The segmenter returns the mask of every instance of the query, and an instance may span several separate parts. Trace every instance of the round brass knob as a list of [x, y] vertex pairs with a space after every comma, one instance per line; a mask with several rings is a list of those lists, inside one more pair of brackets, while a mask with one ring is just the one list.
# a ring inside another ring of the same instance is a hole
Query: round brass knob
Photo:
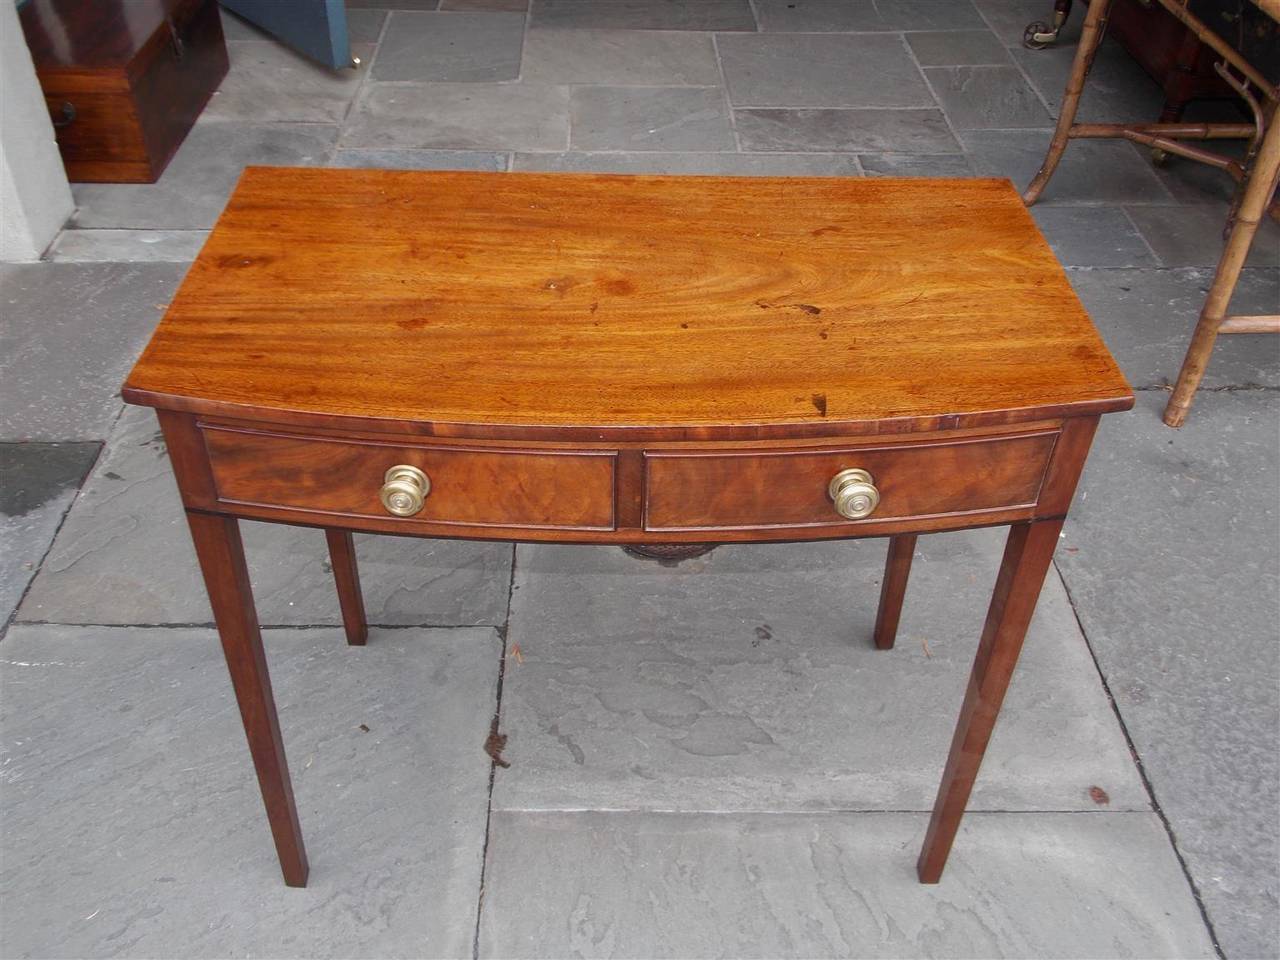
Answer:
[[384, 483], [379, 494], [383, 506], [392, 514], [405, 517], [412, 516], [422, 510], [425, 499], [431, 488], [430, 480], [424, 472], [414, 466], [401, 464], [391, 467], [384, 476]]
[[837, 512], [842, 516], [851, 520], [861, 519], [870, 515], [877, 507], [880, 499], [880, 494], [871, 475], [865, 470], [854, 468], [839, 471], [830, 482], [828, 492]]

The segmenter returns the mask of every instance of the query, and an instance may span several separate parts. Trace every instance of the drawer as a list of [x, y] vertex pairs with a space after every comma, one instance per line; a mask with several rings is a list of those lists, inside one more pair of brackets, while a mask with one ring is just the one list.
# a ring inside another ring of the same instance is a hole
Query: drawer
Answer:
[[[939, 517], [1031, 507], [1036, 501], [1058, 431], [1050, 430], [1016, 435], [785, 450], [648, 451], [645, 455], [645, 529], [655, 531], [760, 529], [772, 527], [857, 526], [888, 520]], [[828, 487], [836, 474], [854, 468], [866, 471], [880, 496], [877, 507], [864, 519], [849, 520], [837, 513]]]
[[[401, 522], [411, 527], [424, 525], [610, 530], [614, 527], [614, 450], [559, 451], [339, 440], [202, 424], [217, 499], [223, 502]], [[387, 470], [400, 464], [415, 467], [429, 478], [430, 488], [419, 511], [405, 518], [393, 515], [379, 498]]]

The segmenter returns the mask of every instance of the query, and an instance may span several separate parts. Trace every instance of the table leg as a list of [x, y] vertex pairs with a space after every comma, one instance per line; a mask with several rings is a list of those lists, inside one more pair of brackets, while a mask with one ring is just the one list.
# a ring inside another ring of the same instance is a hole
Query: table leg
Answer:
[[916, 534], [904, 534], [890, 538], [877, 618], [874, 630], [874, 642], [877, 649], [891, 649], [894, 645], [917, 538]]
[[920, 883], [938, 883], [956, 834], [1011, 677], [1061, 530], [1062, 519], [1012, 525], [1004, 555], [931, 819], [917, 866]]
[[348, 531], [327, 528], [325, 532], [347, 640], [350, 645], [365, 645], [367, 640], [367, 622], [359, 579], [357, 561], [352, 534]]
[[288, 886], [305, 887], [309, 870], [300, 829], [237, 520], [230, 518], [188, 511], [187, 517], [239, 707], [285, 882]]

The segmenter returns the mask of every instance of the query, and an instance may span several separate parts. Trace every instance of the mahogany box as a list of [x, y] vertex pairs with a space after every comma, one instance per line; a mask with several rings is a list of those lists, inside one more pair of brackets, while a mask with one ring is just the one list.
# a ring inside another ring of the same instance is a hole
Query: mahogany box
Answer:
[[228, 60], [216, 0], [29, 0], [20, 9], [20, 18], [55, 130], [69, 180], [101, 182], [155, 182], [227, 72]]

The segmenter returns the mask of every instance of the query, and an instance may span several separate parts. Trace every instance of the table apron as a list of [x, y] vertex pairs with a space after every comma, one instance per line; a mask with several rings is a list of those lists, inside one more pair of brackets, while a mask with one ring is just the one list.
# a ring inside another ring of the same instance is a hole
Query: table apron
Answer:
[[[614, 544], [770, 542], [864, 538], [968, 529], [1064, 516], [1097, 419], [1087, 417], [982, 431], [941, 431], [909, 436], [847, 438], [779, 444], [750, 443], [613, 445], [462, 443], [387, 435], [327, 435], [264, 424], [207, 422], [188, 414], [158, 411], [186, 508], [203, 513], [365, 533], [447, 539]], [[848, 468], [864, 469], [872, 476], [881, 500], [869, 516], [851, 521], [837, 514], [828, 489], [829, 478]], [[420, 511], [410, 516], [392, 516], [378, 498], [386, 470], [401, 464], [423, 470], [431, 484]]]

